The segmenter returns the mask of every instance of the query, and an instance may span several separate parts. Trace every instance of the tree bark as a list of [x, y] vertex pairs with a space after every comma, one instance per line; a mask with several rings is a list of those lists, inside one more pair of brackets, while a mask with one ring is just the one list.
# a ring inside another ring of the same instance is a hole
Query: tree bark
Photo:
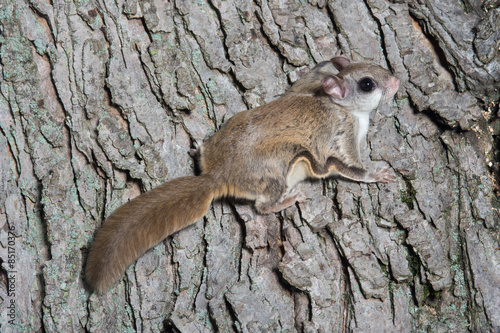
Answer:
[[[387, 1], [383, 0], [289, 1], [223, 1], [95, 0], [83, 1], [3, 0], [0, 4], [0, 263], [1, 332], [464, 332], [500, 332], [500, 271], [498, 177], [499, 171], [500, 1]], [[204, 219], [166, 239], [130, 266], [122, 280], [103, 296], [88, 292], [82, 274], [89, 246], [98, 227], [113, 210], [130, 199], [170, 179], [196, 172], [188, 152], [195, 141], [199, 143], [235, 113], [261, 105], [278, 97], [308, 68], [341, 52], [354, 60], [372, 61], [391, 69], [403, 82], [393, 104], [375, 111], [363, 153], [366, 165], [393, 168], [399, 181], [389, 184], [360, 184], [338, 179], [300, 184], [299, 188], [309, 199], [278, 214], [266, 216], [264, 225], [247, 203], [228, 201], [215, 202]]]

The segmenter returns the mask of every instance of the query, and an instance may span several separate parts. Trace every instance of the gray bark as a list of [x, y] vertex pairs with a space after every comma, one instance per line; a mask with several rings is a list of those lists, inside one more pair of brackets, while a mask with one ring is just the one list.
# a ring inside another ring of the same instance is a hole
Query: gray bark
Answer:
[[[3, 0], [0, 4], [0, 260], [0, 323], [2, 332], [215, 332], [500, 332], [500, 274], [498, 178], [498, 109], [500, 78], [500, 10], [498, 1], [319, 1], [223, 1], [95, 0], [81, 1]], [[130, 267], [121, 281], [104, 296], [88, 293], [81, 272], [94, 233], [113, 210], [131, 198], [172, 178], [195, 173], [188, 153], [193, 141], [200, 142], [235, 113], [269, 102], [283, 93], [305, 70], [339, 52], [355, 60], [373, 61], [393, 70], [403, 83], [393, 104], [374, 111], [367, 141], [362, 147], [366, 165], [392, 167], [399, 177], [393, 184], [360, 184], [336, 179], [299, 185], [309, 200], [275, 215], [265, 216], [265, 225], [255, 218], [251, 206], [238, 202], [215, 202], [204, 219], [166, 239]]]

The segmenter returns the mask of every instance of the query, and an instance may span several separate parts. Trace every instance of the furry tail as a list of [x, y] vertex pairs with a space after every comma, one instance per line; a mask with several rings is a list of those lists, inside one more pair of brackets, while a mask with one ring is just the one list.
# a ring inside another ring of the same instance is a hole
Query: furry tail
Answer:
[[191, 176], [174, 179], [136, 198], [120, 207], [109, 216], [97, 234], [91, 247], [86, 267], [86, 281], [93, 290], [100, 293], [109, 289], [124, 272], [128, 266], [149, 249], [171, 234], [193, 223], [204, 216], [209, 208], [216, 190], [216, 185], [211, 175], [202, 175], [198, 177]]

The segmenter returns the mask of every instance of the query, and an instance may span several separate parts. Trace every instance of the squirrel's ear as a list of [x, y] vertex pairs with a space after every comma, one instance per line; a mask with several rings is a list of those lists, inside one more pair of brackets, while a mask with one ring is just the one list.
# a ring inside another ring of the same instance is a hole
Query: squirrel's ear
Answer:
[[343, 56], [339, 56], [332, 58], [330, 61], [336, 68], [339, 71], [350, 65], [350, 60], [347, 58]]
[[329, 75], [322, 79], [322, 85], [325, 92], [329, 95], [337, 99], [341, 100], [345, 98], [349, 94], [349, 90], [346, 85], [344, 81], [340, 78], [334, 75]]

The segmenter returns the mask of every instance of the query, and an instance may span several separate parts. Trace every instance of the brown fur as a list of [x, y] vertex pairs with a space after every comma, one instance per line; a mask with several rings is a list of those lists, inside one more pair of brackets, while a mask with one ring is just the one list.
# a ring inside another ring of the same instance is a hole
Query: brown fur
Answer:
[[123, 273], [128, 266], [151, 247], [162, 241], [165, 237], [185, 227], [203, 217], [208, 209], [214, 197], [214, 191], [216, 187], [210, 175], [203, 175], [199, 177], [191, 176], [174, 179], [130, 201], [116, 210], [108, 217], [96, 236], [89, 254], [86, 269], [86, 281], [94, 291], [102, 292], [108, 289]]
[[[265, 214], [278, 211], [294, 203], [300, 196], [291, 190], [295, 184], [307, 178], [322, 178], [338, 175], [358, 181], [394, 181], [394, 176], [387, 171], [369, 172], [362, 165], [359, 153], [359, 143], [366, 133], [362, 133], [360, 122], [367, 120], [362, 112], [368, 113], [380, 102], [392, 97], [400, 82], [386, 70], [371, 64], [349, 64], [348, 59], [336, 57], [329, 62], [323, 62], [293, 85], [283, 97], [263, 106], [236, 114], [214, 135], [207, 140], [194, 155], [199, 156], [202, 172], [200, 177], [186, 177], [175, 179], [142, 195], [117, 209], [106, 221], [97, 234], [91, 249], [86, 269], [86, 280], [93, 290], [101, 292], [109, 288], [123, 273], [127, 267], [146, 251], [169, 235], [203, 217], [214, 199], [229, 196], [253, 200], [257, 211]], [[331, 75], [342, 87], [346, 93], [346, 97], [339, 98], [326, 92], [323, 79]], [[374, 78], [378, 88], [372, 95], [359, 91], [358, 81], [367, 77]]]

